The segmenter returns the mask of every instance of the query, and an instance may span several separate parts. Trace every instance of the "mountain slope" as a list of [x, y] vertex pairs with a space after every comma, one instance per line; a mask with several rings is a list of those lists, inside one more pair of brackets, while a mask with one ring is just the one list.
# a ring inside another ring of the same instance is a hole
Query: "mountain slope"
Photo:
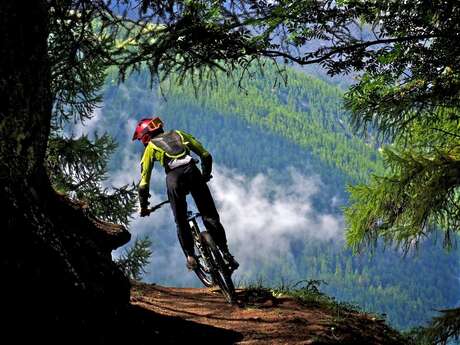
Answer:
[[[377, 159], [374, 147], [364, 144], [362, 140], [353, 134], [349, 125], [347, 113], [343, 111], [342, 90], [310, 76], [288, 69], [283, 76], [289, 81], [286, 86], [280, 79], [279, 73], [274, 66], [267, 64], [262, 71], [253, 70], [251, 79], [241, 79], [240, 88], [236, 87], [236, 80], [218, 74], [217, 87], [213, 88], [196, 89], [191, 81], [186, 81], [179, 87], [174, 84], [164, 87], [170, 100], [165, 108], [170, 109], [172, 103], [174, 107], [184, 105], [195, 97], [197, 106], [209, 113], [218, 113], [227, 118], [237, 118], [271, 133], [284, 138], [306, 150], [313, 156], [328, 164], [331, 170], [338, 170], [347, 175], [353, 182], [366, 180], [371, 172], [382, 169], [381, 161]], [[299, 159], [307, 159], [310, 157], [299, 157]]]

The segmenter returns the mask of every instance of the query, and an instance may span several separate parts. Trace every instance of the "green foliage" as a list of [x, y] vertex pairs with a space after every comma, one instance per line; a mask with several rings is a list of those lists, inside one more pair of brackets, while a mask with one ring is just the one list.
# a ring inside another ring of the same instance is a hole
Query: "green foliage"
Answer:
[[128, 225], [133, 213], [137, 210], [137, 187], [133, 184], [119, 187], [112, 187], [113, 191], [99, 186], [94, 186], [90, 189], [76, 193], [77, 199], [84, 201], [89, 205], [89, 209], [92, 215], [110, 222], [118, 224]]
[[107, 160], [116, 147], [114, 140], [106, 134], [100, 137], [96, 134], [95, 139], [92, 143], [86, 134], [77, 139], [51, 136], [49, 144], [49, 151], [48, 168], [52, 178], [55, 182], [56, 187], [60, 190], [65, 192], [76, 191], [79, 189], [89, 189], [91, 186], [107, 177]]
[[51, 67], [51, 89], [53, 96], [52, 130], [59, 130], [67, 121], [82, 122], [91, 118], [96, 107], [102, 100], [100, 92], [105, 80], [105, 73], [108, 63], [108, 54], [114, 44], [113, 36], [107, 34], [103, 35], [99, 34], [100, 20], [99, 16], [102, 12], [96, 10], [97, 4], [83, 1], [51, 0], [50, 5], [50, 17], [49, 26], [50, 34], [48, 38], [48, 51]]
[[387, 243], [395, 243], [402, 246], [407, 250], [411, 245], [417, 245], [418, 241], [437, 228], [444, 230], [444, 243], [449, 249], [455, 241], [460, 219], [458, 194], [460, 167], [460, 128], [451, 110], [444, 109], [437, 114], [438, 122], [428, 125], [423, 118], [415, 120], [397, 137], [394, 144], [385, 146], [381, 150], [386, 166], [385, 175], [375, 175], [369, 185], [362, 185], [351, 188], [351, 205], [345, 212], [349, 227], [348, 235], [348, 243], [356, 249], [375, 243], [378, 237], [384, 238]]
[[150, 258], [152, 254], [151, 247], [152, 243], [149, 237], [147, 236], [141, 239], [137, 238], [129, 249], [125, 249], [125, 252], [115, 261], [116, 263], [128, 278], [139, 281], [144, 273], [146, 273], [145, 268], [150, 262]]
[[[406, 248], [417, 244], [418, 240], [437, 227], [445, 230], [445, 244], [449, 248], [460, 223], [458, 192], [460, 185], [459, 172], [459, 120], [458, 111], [460, 76], [460, 62], [458, 58], [458, 37], [451, 34], [460, 30], [457, 18], [460, 14], [460, 8], [457, 2], [429, 2], [417, 1], [401, 15], [401, 9], [410, 4], [386, 4], [386, 14], [381, 20], [381, 32], [396, 38], [407, 38], [407, 41], [383, 46], [384, 53], [369, 65], [364, 65], [364, 73], [357, 84], [350, 88], [346, 95], [346, 105], [351, 110], [352, 120], [356, 129], [366, 132], [369, 128], [377, 129], [381, 137], [393, 141], [393, 145], [382, 149], [387, 168], [384, 174], [379, 173], [367, 186], [359, 186], [352, 189], [352, 204], [346, 213], [349, 226], [348, 241], [354, 248], [376, 243], [376, 238], [380, 236], [388, 243], [393, 242]], [[427, 36], [423, 39], [411, 40], [416, 35]]]
[[396, 242], [397, 246], [402, 246], [406, 251], [423, 239], [438, 226], [444, 230], [444, 242], [447, 247], [451, 247], [452, 243], [456, 238], [455, 234], [460, 225], [460, 218], [458, 193], [460, 166], [460, 146], [438, 148], [434, 151], [430, 152], [412, 149], [403, 150], [399, 152], [388, 147], [383, 150], [385, 161], [388, 166], [388, 173], [384, 176], [375, 176], [369, 185], [356, 186], [351, 188], [351, 206], [346, 209], [345, 213], [349, 226], [347, 237], [348, 242], [358, 250], [362, 244], [375, 244], [378, 238], [382, 238], [388, 243]]
[[127, 225], [130, 217], [136, 208], [136, 187], [126, 185], [116, 189], [112, 192], [102, 186], [107, 176], [107, 163], [110, 156], [116, 147], [114, 140], [106, 134], [100, 136], [96, 134], [93, 142], [86, 135], [76, 139], [52, 136], [49, 141], [47, 156], [47, 166], [50, 177], [56, 189], [87, 204], [91, 213], [97, 217], [113, 222]]

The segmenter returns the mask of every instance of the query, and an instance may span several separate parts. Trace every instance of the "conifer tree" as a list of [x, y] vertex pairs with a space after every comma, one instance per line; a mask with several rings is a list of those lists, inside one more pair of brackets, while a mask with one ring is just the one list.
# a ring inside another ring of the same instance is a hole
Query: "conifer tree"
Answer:
[[84, 203], [90, 213], [98, 218], [127, 226], [131, 215], [136, 209], [136, 194], [134, 185], [115, 186], [112, 191], [102, 185], [107, 178], [107, 165], [111, 154], [116, 148], [116, 142], [105, 132], [101, 137], [97, 133], [92, 141], [87, 134], [77, 137], [65, 133], [69, 123], [79, 123], [83, 124], [92, 118], [102, 99], [101, 90], [108, 70], [108, 53], [115, 44], [113, 37], [106, 35], [102, 36], [99, 31], [101, 20], [98, 16], [97, 6], [90, 6], [84, 2], [76, 3], [65, 1], [52, 2], [50, 14], [50, 31], [48, 47], [51, 64], [51, 81], [53, 101], [53, 109], [46, 161], [49, 175], [54, 186], [58, 191]]

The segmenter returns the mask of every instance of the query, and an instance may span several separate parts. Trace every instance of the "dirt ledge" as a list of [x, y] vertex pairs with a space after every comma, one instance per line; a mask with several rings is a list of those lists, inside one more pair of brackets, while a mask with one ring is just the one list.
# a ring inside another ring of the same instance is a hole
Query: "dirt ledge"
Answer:
[[366, 344], [377, 345], [381, 344], [390, 345], [403, 344], [400, 335], [375, 316], [362, 313], [342, 311], [338, 314], [318, 307], [304, 305], [295, 299], [288, 297], [276, 298], [269, 296], [249, 303], [248, 290], [237, 290], [240, 305], [228, 305], [217, 290], [201, 288], [176, 288], [145, 284], [132, 284], [131, 303], [135, 317], [142, 326], [143, 331], [147, 332], [164, 344], [207, 343], [230, 344]]

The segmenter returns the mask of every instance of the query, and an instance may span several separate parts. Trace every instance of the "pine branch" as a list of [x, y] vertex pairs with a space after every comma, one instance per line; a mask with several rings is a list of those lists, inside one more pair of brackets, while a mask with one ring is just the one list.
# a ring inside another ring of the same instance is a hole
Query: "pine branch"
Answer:
[[49, 141], [47, 157], [47, 165], [50, 177], [55, 188], [87, 204], [90, 211], [93, 215], [102, 219], [127, 226], [132, 214], [136, 209], [137, 192], [134, 185], [117, 187], [111, 192], [101, 185], [107, 176], [107, 163], [111, 153], [116, 149], [116, 144], [112, 138], [106, 134], [100, 136], [96, 135], [93, 142], [86, 135], [76, 139], [52, 136]]
[[128, 278], [136, 280], [140, 280], [143, 274], [146, 273], [145, 267], [150, 263], [150, 259], [152, 252], [150, 248], [152, 244], [151, 239], [147, 236], [143, 238], [137, 238], [131, 248], [125, 250], [125, 251], [115, 262], [125, 274]]

